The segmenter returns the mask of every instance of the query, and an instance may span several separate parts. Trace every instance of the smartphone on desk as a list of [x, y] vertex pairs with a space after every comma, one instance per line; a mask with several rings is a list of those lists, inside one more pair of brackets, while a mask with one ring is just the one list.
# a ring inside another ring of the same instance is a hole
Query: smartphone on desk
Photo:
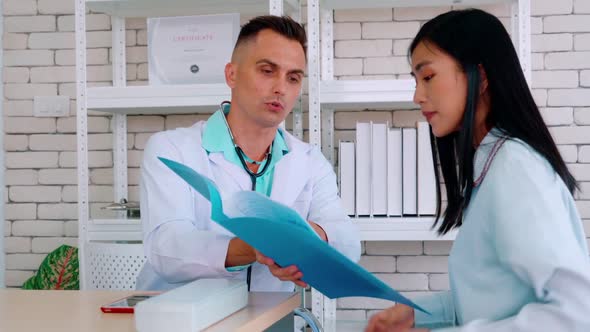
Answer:
[[150, 294], [139, 294], [131, 295], [108, 304], [101, 306], [101, 311], [105, 313], [134, 313], [134, 308], [136, 304], [142, 301], [158, 295], [158, 293], [152, 293]]

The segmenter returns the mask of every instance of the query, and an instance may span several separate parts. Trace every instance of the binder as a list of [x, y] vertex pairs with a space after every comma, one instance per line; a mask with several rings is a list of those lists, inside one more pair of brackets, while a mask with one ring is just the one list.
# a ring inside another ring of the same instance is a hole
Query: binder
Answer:
[[357, 123], [356, 126], [356, 214], [359, 216], [369, 216], [371, 212], [372, 199], [371, 194], [371, 137], [371, 123]]
[[402, 128], [402, 136], [403, 174], [403, 215], [417, 215], [417, 165], [416, 128]]
[[436, 182], [434, 165], [433, 164], [432, 149], [430, 141], [430, 125], [426, 122], [417, 122], [417, 135], [418, 151], [417, 149], [418, 162], [417, 166], [418, 172], [417, 182], [418, 204], [418, 215], [434, 215], [436, 212]]
[[371, 134], [372, 134], [371, 157], [371, 198], [372, 207], [371, 211], [373, 216], [387, 216], [387, 139], [388, 125], [385, 123], [372, 123]]
[[339, 141], [339, 169], [340, 195], [342, 203], [346, 213], [350, 216], [355, 215], [355, 197], [356, 193], [355, 188], [355, 146], [353, 142]]
[[389, 128], [387, 135], [387, 189], [388, 193], [387, 200], [387, 214], [390, 216], [402, 216], [402, 198], [403, 194], [402, 177], [402, 133], [400, 128]]

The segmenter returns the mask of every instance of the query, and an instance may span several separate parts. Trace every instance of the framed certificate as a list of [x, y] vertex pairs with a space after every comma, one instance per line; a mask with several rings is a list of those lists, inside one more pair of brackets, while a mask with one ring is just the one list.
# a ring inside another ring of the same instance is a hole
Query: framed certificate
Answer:
[[239, 32], [239, 14], [232, 14], [174, 17], [148, 18], [148, 55], [149, 81], [150, 85], [224, 83], [224, 66], [228, 63]]

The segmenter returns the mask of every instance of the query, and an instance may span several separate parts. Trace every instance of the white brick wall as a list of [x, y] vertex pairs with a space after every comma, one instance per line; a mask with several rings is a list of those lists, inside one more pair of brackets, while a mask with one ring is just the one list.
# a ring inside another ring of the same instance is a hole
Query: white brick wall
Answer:
[[6, 50], [4, 53], [4, 66], [8, 67], [13, 66], [33, 66], [54, 65], [54, 55], [52, 51], [46, 50]]
[[17, 15], [33, 15], [37, 14], [37, 0], [4, 0], [4, 16]]
[[543, 117], [547, 125], [557, 126], [560, 125], [569, 125], [573, 124], [573, 108], [562, 107], [564, 108], [542, 108], [541, 111]]
[[17, 220], [12, 223], [12, 236], [23, 236], [46, 237], [59, 237], [64, 235], [64, 222], [57, 220]]
[[38, 10], [39, 14], [74, 14], [74, 0], [38, 0]]
[[590, 19], [590, 15], [562, 15], [558, 16], [549, 16], [544, 19], [544, 33], [569, 32], [590, 32], [590, 27], [588, 24], [588, 20]]
[[28, 38], [28, 34], [6, 33], [5, 31], [4, 36], [3, 45], [4, 49], [25, 49], [27, 45]]
[[[89, 31], [102, 30], [106, 30], [110, 29], [111, 25], [110, 20], [110, 16], [103, 14], [90, 14], [86, 16], [86, 30]], [[57, 23], [57, 31], [74, 31], [74, 15], [68, 15], [66, 16], [58, 16]]]
[[574, 116], [576, 124], [581, 125], [586, 125], [590, 124], [590, 108], [576, 108], [574, 114]]
[[391, 40], [348, 40], [344, 41], [335, 41], [335, 54], [341, 57], [346, 57], [353, 58], [375, 56], [387, 56], [392, 54], [392, 46], [393, 44]]
[[411, 38], [416, 35], [420, 26], [419, 22], [369, 22], [362, 24], [362, 39], [394, 39]]
[[361, 22], [353, 22], [349, 23], [343, 22], [345, 23], [334, 23], [334, 31], [333, 40], [361, 39]]
[[573, 7], [573, 0], [554, 1], [546, 0], [535, 1], [538, 3], [531, 5], [531, 15], [534, 16], [554, 15], [561, 14], [571, 14]]
[[576, 163], [578, 160], [578, 147], [575, 145], [558, 145], [558, 147], [559, 151], [563, 158], [566, 163]]
[[573, 46], [573, 35], [569, 33], [564, 33], [562, 34], [544, 34], [532, 35], [531, 44], [533, 52], [564, 51], [572, 50]]
[[575, 0], [574, 3], [574, 13], [578, 13], [582, 14], [586, 13], [590, 13], [590, 2], [589, 2], [585, 0]]
[[[5, 29], [4, 42], [5, 117], [6, 183], [6, 218], [7, 286], [19, 287], [33, 272], [47, 253], [62, 243], [75, 244], [78, 236], [76, 171], [75, 106], [74, 0], [4, 0]], [[531, 2], [532, 44], [532, 82], [533, 94], [566, 162], [580, 183], [583, 192], [576, 195], [578, 206], [586, 224], [590, 225], [590, 24], [590, 0], [536, 0]], [[341, 79], [373, 79], [408, 77], [407, 50], [412, 38], [422, 23], [451, 7], [428, 8], [366, 9], [336, 11], [334, 17], [335, 77]], [[447, 241], [421, 242], [369, 242], [363, 244], [363, 254], [360, 264], [394, 287], [410, 297], [448, 288], [447, 259], [452, 243]], [[89, 151], [91, 211], [93, 215], [104, 215], [100, 208], [113, 199], [111, 119], [98, 111], [89, 116]], [[189, 125], [207, 117], [202, 115], [154, 116], [128, 116], [129, 199], [138, 200], [139, 164], [146, 141], [154, 132]], [[92, 85], [107, 86], [111, 78], [111, 53], [110, 19], [107, 15], [91, 13], [87, 15], [88, 78]], [[126, 19], [127, 35], [127, 77], [130, 85], [144, 84], [147, 79], [147, 39], [145, 18]], [[353, 137], [356, 121], [386, 121], [396, 126], [409, 126], [422, 118], [419, 112], [404, 110], [373, 112], [337, 112], [335, 118], [336, 139]], [[33, 118], [33, 96], [65, 95], [72, 99], [70, 116], [61, 118]], [[391, 305], [386, 301], [362, 298], [347, 298], [338, 301], [338, 315], [343, 318], [364, 319], [379, 309]], [[508, 5], [484, 7], [509, 22]]]

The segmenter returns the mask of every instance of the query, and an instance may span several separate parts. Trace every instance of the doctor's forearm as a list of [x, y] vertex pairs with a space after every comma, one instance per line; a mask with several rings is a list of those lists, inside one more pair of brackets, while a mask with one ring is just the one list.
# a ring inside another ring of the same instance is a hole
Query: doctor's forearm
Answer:
[[323, 241], [328, 242], [328, 238], [326, 233], [322, 227], [316, 223], [312, 221], [308, 221], [314, 230]]
[[256, 259], [256, 254], [253, 248], [249, 245], [237, 237], [230, 240], [229, 244], [226, 258], [225, 263], [225, 267], [241, 266], [253, 263]]

